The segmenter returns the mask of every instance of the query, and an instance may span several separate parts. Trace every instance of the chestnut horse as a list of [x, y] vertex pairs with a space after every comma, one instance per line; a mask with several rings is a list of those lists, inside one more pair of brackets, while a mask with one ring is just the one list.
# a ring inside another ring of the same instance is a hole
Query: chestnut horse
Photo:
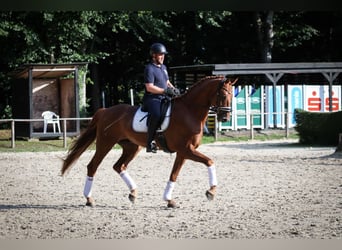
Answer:
[[[206, 192], [206, 195], [209, 200], [213, 199], [216, 192], [217, 181], [216, 170], [213, 160], [196, 150], [200, 144], [203, 133], [203, 128], [210, 108], [216, 113], [219, 121], [230, 119], [232, 95], [232, 86], [238, 80], [221, 76], [210, 76], [202, 79], [195, 84], [185, 93], [172, 99], [172, 110], [169, 125], [163, 133], [165, 139], [169, 150], [176, 153], [176, 158], [168, 181], [164, 193], [163, 198], [167, 203], [167, 207], [177, 207], [176, 203], [172, 198], [172, 194], [177, 177], [186, 159], [202, 163], [207, 166], [209, 179], [209, 188]], [[121, 104], [106, 108], [99, 109], [94, 115], [88, 127], [73, 143], [67, 154], [62, 166], [61, 173], [63, 175], [92, 143], [96, 140], [96, 150], [93, 157], [87, 166], [87, 175], [84, 190], [84, 195], [87, 200], [86, 205], [91, 206], [95, 205], [91, 193], [93, 179], [99, 165], [107, 154], [115, 144], [119, 144], [122, 148], [122, 155], [113, 166], [114, 170], [118, 173], [127, 185], [130, 191], [128, 198], [132, 203], [136, 199], [137, 193], [137, 186], [134, 181], [127, 172], [128, 165], [138, 153], [146, 145], [147, 135], [145, 132], [135, 132], [132, 128], [132, 120], [139, 107], [126, 104]], [[157, 142], [157, 147], [161, 147], [160, 143]]]

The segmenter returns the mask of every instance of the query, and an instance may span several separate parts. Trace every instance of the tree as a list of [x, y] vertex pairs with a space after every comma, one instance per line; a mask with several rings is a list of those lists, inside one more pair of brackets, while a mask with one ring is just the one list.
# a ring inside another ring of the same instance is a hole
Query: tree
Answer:
[[266, 11], [264, 12], [255, 12], [255, 24], [257, 32], [258, 43], [259, 47], [259, 51], [261, 62], [267, 63], [271, 63], [272, 61], [272, 50], [274, 42], [273, 21], [274, 12], [272, 11]]
[[[170, 53], [166, 59], [167, 66], [200, 64], [223, 63], [291, 62], [302, 61], [342, 61], [342, 51], [340, 47], [342, 40], [342, 18], [341, 11], [330, 12], [298, 12], [276, 11], [253, 12], [205, 11], [156, 11], [75, 11], [55, 12], [42, 11], [38, 12], [0, 12], [0, 104], [0, 117], [10, 116], [11, 88], [9, 72], [25, 63], [41, 63], [89, 62], [88, 68], [83, 71], [87, 73], [87, 86], [91, 107], [88, 111], [90, 115], [105, 102], [105, 107], [123, 102], [129, 102], [129, 89], [134, 88], [138, 97], [143, 91], [143, 67], [149, 59], [149, 47], [154, 42], [164, 42]], [[100, 99], [103, 92], [106, 100]]]

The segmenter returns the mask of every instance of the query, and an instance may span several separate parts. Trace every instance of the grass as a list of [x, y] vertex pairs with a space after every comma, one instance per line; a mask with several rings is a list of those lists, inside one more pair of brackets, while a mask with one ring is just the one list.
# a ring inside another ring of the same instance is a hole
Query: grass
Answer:
[[[43, 140], [36, 139], [24, 140], [15, 140], [15, 148], [11, 148], [11, 135], [10, 130], [0, 130], [0, 152], [41, 152], [62, 151], [66, 151], [68, 148], [64, 148], [63, 143], [63, 139]], [[220, 134], [217, 141], [246, 141], [250, 140], [249, 131], [242, 132], [231, 131], [229, 132], [225, 132]], [[266, 133], [262, 132], [256, 132], [254, 136], [254, 140], [258, 140], [262, 141], [269, 140], [281, 139], [285, 137], [285, 133], [283, 130]], [[212, 136], [203, 136], [202, 140], [202, 144], [206, 144], [215, 142], [215, 138]], [[291, 132], [289, 138], [298, 139], [297, 133]], [[71, 145], [73, 138], [67, 138], [67, 147]], [[89, 149], [95, 149], [95, 144], [92, 144]], [[113, 149], [118, 149], [121, 147], [117, 145]]]
[[[250, 138], [250, 131], [244, 130], [246, 131], [231, 131], [223, 132], [218, 135], [217, 141], [231, 141], [240, 142], [252, 140]], [[259, 131], [255, 131], [254, 134], [254, 140], [262, 141], [273, 140], [281, 139], [285, 138], [285, 131], [283, 130], [269, 130], [267, 133], [266, 130], [261, 130]], [[215, 138], [212, 136], [203, 136], [202, 143], [203, 144], [211, 143], [215, 142]], [[294, 130], [290, 130], [289, 137], [287, 138], [292, 139], [299, 139], [298, 135], [297, 134]]]

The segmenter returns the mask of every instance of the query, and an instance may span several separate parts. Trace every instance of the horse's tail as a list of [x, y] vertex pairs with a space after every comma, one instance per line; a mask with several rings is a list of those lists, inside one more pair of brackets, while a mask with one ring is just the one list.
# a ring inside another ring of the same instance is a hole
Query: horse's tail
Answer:
[[96, 134], [98, 117], [95, 114], [89, 125], [86, 130], [82, 133], [76, 141], [74, 141], [69, 150], [67, 156], [63, 161], [63, 165], [61, 171], [62, 177], [65, 173], [82, 154], [93, 142], [96, 138]]

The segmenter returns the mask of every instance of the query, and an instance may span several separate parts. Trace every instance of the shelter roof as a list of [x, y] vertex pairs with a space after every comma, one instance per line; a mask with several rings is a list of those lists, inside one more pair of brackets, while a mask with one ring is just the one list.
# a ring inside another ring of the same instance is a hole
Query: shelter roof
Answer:
[[234, 64], [214, 64], [194, 65], [170, 67], [170, 71], [174, 73], [196, 73], [203, 72], [215, 75], [239, 75], [240, 80], [245, 79], [253, 80], [255, 82], [263, 82], [263, 84], [274, 84], [279, 83], [281, 84], [286, 82], [291, 83], [295, 83], [302, 82], [310, 76], [310, 82], [316, 82], [328, 81], [331, 85], [336, 79], [342, 80], [339, 76], [342, 71], [342, 62], [302, 62], [300, 63], [254, 63], [246, 64], [248, 63]]
[[11, 73], [15, 78], [29, 78], [29, 71], [32, 70], [32, 78], [36, 79], [39, 78], [56, 78], [60, 77], [65, 76], [75, 71], [75, 69], [81, 66], [83, 66], [87, 64], [86, 62], [80, 62], [76, 63], [72, 63], [54, 64], [26, 64], [20, 67]]
[[313, 73], [342, 72], [342, 62], [304, 62], [302, 63], [258, 63], [226, 64], [210, 64], [198, 65], [182, 66], [170, 67], [171, 70], [178, 71], [212, 71], [212, 74], [216, 75], [243, 74], [257, 74], [286, 73], [290, 74]]

